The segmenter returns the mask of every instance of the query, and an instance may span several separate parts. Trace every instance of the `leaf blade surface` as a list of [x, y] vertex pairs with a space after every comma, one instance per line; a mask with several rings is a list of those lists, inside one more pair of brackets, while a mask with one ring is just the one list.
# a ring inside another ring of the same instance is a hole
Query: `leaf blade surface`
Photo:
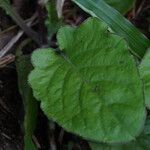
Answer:
[[[37, 102], [33, 96], [33, 93], [31, 88], [28, 84], [28, 75], [33, 68], [32, 63], [31, 65], [30, 57], [27, 55], [19, 55], [16, 61], [16, 65], [18, 74], [18, 79], [19, 91], [22, 97], [24, 105], [25, 112], [24, 121], [24, 146], [25, 150], [37, 150], [37, 148], [32, 139], [33, 134], [36, 127], [37, 119], [38, 110], [38, 106]], [[18, 52], [18, 54], [20, 50], [19, 48]]]
[[[32, 61], [35, 68], [31, 73], [29, 77], [29, 81], [33, 89], [35, 97], [39, 100], [41, 100], [41, 107], [47, 116], [57, 122], [67, 130], [91, 140], [107, 142], [114, 142], [129, 141], [139, 134], [144, 123], [145, 117], [145, 112], [142, 87], [141, 83], [135, 62], [132, 56], [131, 56], [124, 40], [118, 36], [110, 33], [107, 26], [95, 18], [91, 18], [76, 29], [68, 27], [60, 29], [57, 36], [59, 45], [64, 54], [64, 55], [59, 56], [54, 53], [52, 49], [44, 49], [34, 52], [32, 56]], [[134, 114], [134, 117], [130, 114]]]
[[125, 38], [131, 49], [131, 51], [139, 57], [143, 57], [146, 51], [150, 44], [150, 41], [135, 27], [126, 19], [117, 11], [102, 0], [73, 0], [73, 2], [74, 2], [85, 11], [91, 15], [95, 17], [97, 17], [101, 20], [102, 20], [117, 34], [124, 38]]
[[127, 12], [133, 5], [134, 0], [125, 0], [122, 4], [122, 0], [103, 0], [105, 1], [111, 6], [118, 10], [119, 12], [123, 14]]
[[146, 105], [149, 110], [150, 108], [150, 49], [148, 49], [148, 52], [147, 52], [142, 60], [142, 61], [139, 67], [141, 77], [143, 81], [144, 90], [145, 102]]

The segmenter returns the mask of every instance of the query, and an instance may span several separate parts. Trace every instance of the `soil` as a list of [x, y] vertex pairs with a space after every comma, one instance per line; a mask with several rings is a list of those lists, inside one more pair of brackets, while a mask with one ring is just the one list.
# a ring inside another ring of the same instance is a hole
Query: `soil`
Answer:
[[9, 68], [6, 68], [2, 70], [0, 70], [0, 150], [20, 150], [22, 146], [23, 142], [22, 140], [23, 136], [21, 129], [21, 124], [23, 120], [23, 107], [21, 98], [18, 91], [17, 78], [16, 70], [14, 65], [10, 65]]

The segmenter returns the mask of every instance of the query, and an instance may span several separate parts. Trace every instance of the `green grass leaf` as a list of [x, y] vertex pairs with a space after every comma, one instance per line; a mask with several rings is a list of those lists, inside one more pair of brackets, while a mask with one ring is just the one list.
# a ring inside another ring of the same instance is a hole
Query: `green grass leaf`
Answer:
[[7, 13], [8, 5], [10, 5], [10, 1], [8, 0], [0, 0], [0, 7], [1, 7], [5, 10], [6, 10]]
[[135, 62], [133, 58], [130, 54], [128, 48], [124, 39], [116, 35], [110, 33], [106, 25], [95, 18], [91, 18], [77, 28], [65, 27], [59, 30], [57, 37], [60, 48], [64, 54], [60, 56], [55, 54], [51, 48], [38, 50], [33, 53], [32, 58], [32, 62], [35, 68], [31, 73], [29, 77], [29, 81], [34, 92], [34, 96], [41, 101], [41, 107], [47, 116], [58, 123], [67, 130], [90, 140], [108, 142], [119, 142], [132, 140], [139, 134], [143, 126], [145, 119], [145, 112], [142, 87], [141, 83]]
[[[131, 48], [131, 51], [137, 55], [137, 56], [142, 58], [144, 55], [147, 49], [150, 45], [150, 41], [136, 28], [126, 19], [117, 11], [113, 8], [108, 5], [107, 3], [102, 0], [71, 0], [73, 1], [80, 7], [88, 13], [92, 15], [93, 16], [95, 16], [107, 23], [110, 28], [116, 33], [126, 39], [126, 40]], [[125, 1], [121, 2], [124, 3], [124, 2]]]
[[57, 11], [55, 5], [56, 5], [56, 1], [55, 0], [51, 0], [49, 3], [49, 0], [46, 4], [47, 16], [47, 18], [45, 22], [46, 28], [47, 26], [48, 36], [49, 40], [51, 40], [51, 39], [54, 34], [55, 33], [57, 32], [61, 25], [61, 22], [57, 15]]
[[103, 0], [106, 2], [111, 6], [118, 10], [120, 13], [124, 14], [133, 6], [133, 2], [136, 0], [123, 0], [125, 1], [119, 0]]
[[142, 78], [144, 86], [145, 101], [145, 103], [148, 109], [149, 108], [150, 110], [150, 48], [147, 53], [145, 55], [139, 67], [140, 71], [140, 74]]
[[38, 107], [37, 102], [33, 96], [32, 90], [30, 86], [28, 84], [28, 75], [29, 73], [33, 68], [31, 64], [30, 57], [26, 55], [21, 55], [23, 56], [19, 56], [16, 62], [17, 70], [18, 74], [18, 78], [19, 90], [23, 100], [24, 104], [25, 111], [24, 126], [24, 131], [25, 133], [24, 138], [25, 150], [37, 150], [37, 149], [33, 142], [32, 143], [32, 138], [34, 130], [35, 130], [37, 117]]

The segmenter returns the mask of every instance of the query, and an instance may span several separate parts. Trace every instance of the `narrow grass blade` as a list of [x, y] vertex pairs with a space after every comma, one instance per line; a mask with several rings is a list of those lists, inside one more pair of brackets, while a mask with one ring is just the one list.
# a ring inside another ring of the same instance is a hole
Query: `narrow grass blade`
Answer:
[[108, 5], [107, 3], [102, 0], [71, 0], [74, 2], [85, 11], [93, 16], [100, 18], [102, 20], [107, 23], [112, 30], [117, 34], [125, 38], [128, 43], [130, 47], [132, 52], [136, 54], [138, 56], [142, 58], [150, 44], [150, 41], [135, 27], [126, 19], [117, 11], [113, 8]]
[[23, 55], [21, 49], [30, 41], [26, 40], [28, 41], [23, 41], [23, 42], [19, 47], [16, 52], [16, 67], [18, 75], [18, 79], [19, 91], [23, 101], [24, 105], [25, 112], [24, 121], [24, 150], [37, 150], [37, 147], [32, 140], [32, 136], [34, 135], [34, 131], [36, 127], [38, 111], [38, 104], [36, 100], [33, 96], [32, 90], [29, 85], [28, 82], [28, 75], [33, 68], [31, 63], [30, 60], [30, 56], [28, 55]]

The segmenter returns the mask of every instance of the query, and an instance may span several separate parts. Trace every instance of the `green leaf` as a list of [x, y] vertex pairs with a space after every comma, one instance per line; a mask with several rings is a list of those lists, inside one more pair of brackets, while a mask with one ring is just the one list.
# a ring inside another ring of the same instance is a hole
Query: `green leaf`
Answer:
[[47, 12], [48, 15], [46, 20], [45, 23], [47, 27], [48, 33], [48, 38], [51, 40], [53, 34], [57, 32], [60, 27], [61, 24], [59, 19], [57, 15], [57, 11], [55, 5], [56, 5], [56, 1], [54, 0], [49, 1], [51, 2], [47, 2], [46, 6]]
[[148, 109], [149, 108], [150, 110], [150, 48], [147, 53], [145, 55], [141, 63], [139, 69], [140, 67], [140, 74], [142, 78], [144, 85], [144, 91], [145, 99], [145, 103]]
[[122, 3], [122, 0], [103, 0], [105, 1], [111, 6], [113, 7], [123, 14], [127, 12], [133, 5], [134, 0], [124, 0]]
[[142, 135], [150, 135], [150, 115], [147, 116], [149, 117], [147, 117], [144, 129], [142, 133]]
[[6, 10], [7, 10], [7, 6], [10, 5], [10, 1], [8, 0], [0, 0], [0, 7], [1, 7]]
[[149, 143], [150, 139], [150, 135], [143, 135], [141, 136], [136, 140], [129, 143], [123, 144], [116, 144], [110, 145], [112, 144], [107, 144], [101, 143], [103, 144], [90, 143], [91, 149], [94, 150], [149, 150], [150, 148], [150, 141]]
[[94, 143], [90, 142], [89, 144], [90, 144], [92, 150], [150, 150], [150, 131], [149, 133], [150, 129], [149, 131], [150, 125], [150, 119], [148, 119], [143, 132], [140, 136], [135, 139], [137, 140], [134, 140], [128, 143], [116, 144], [112, 144], [98, 143]]
[[18, 78], [19, 90], [23, 100], [24, 104], [25, 111], [24, 128], [25, 135], [24, 138], [25, 150], [35, 150], [37, 149], [33, 142], [32, 143], [32, 138], [34, 130], [36, 126], [36, 124], [38, 108], [37, 102], [33, 96], [32, 90], [28, 84], [28, 75], [29, 73], [32, 69], [33, 68], [30, 61], [30, 57], [26, 55], [21, 55], [23, 56], [19, 56], [16, 62], [17, 70], [18, 74]]
[[134, 59], [130, 54], [128, 48], [124, 39], [116, 35], [110, 33], [107, 26], [95, 18], [91, 18], [77, 28], [65, 27], [60, 29], [57, 37], [60, 48], [64, 54], [60, 56], [55, 54], [51, 48], [47, 49], [42, 49], [34, 52], [32, 56], [32, 62], [35, 68], [31, 73], [29, 77], [29, 81], [34, 92], [34, 96], [39, 100], [41, 100], [41, 106], [46, 115], [58, 123], [67, 130], [88, 139], [96, 141], [113, 142], [119, 142], [132, 140], [139, 134], [143, 126], [145, 118], [145, 111], [143, 99], [143, 94], [141, 82], [139, 76]]
[[[107, 3], [102, 0], [72, 0], [84, 10], [93, 16], [95, 16], [107, 23], [110, 28], [116, 33], [122, 37], [125, 38], [131, 48], [131, 51], [141, 58], [143, 57], [147, 49], [150, 45], [150, 41], [136, 28], [126, 19], [118, 12], [107, 4]], [[124, 3], [124, 2], [125, 1], [121, 2]]]

